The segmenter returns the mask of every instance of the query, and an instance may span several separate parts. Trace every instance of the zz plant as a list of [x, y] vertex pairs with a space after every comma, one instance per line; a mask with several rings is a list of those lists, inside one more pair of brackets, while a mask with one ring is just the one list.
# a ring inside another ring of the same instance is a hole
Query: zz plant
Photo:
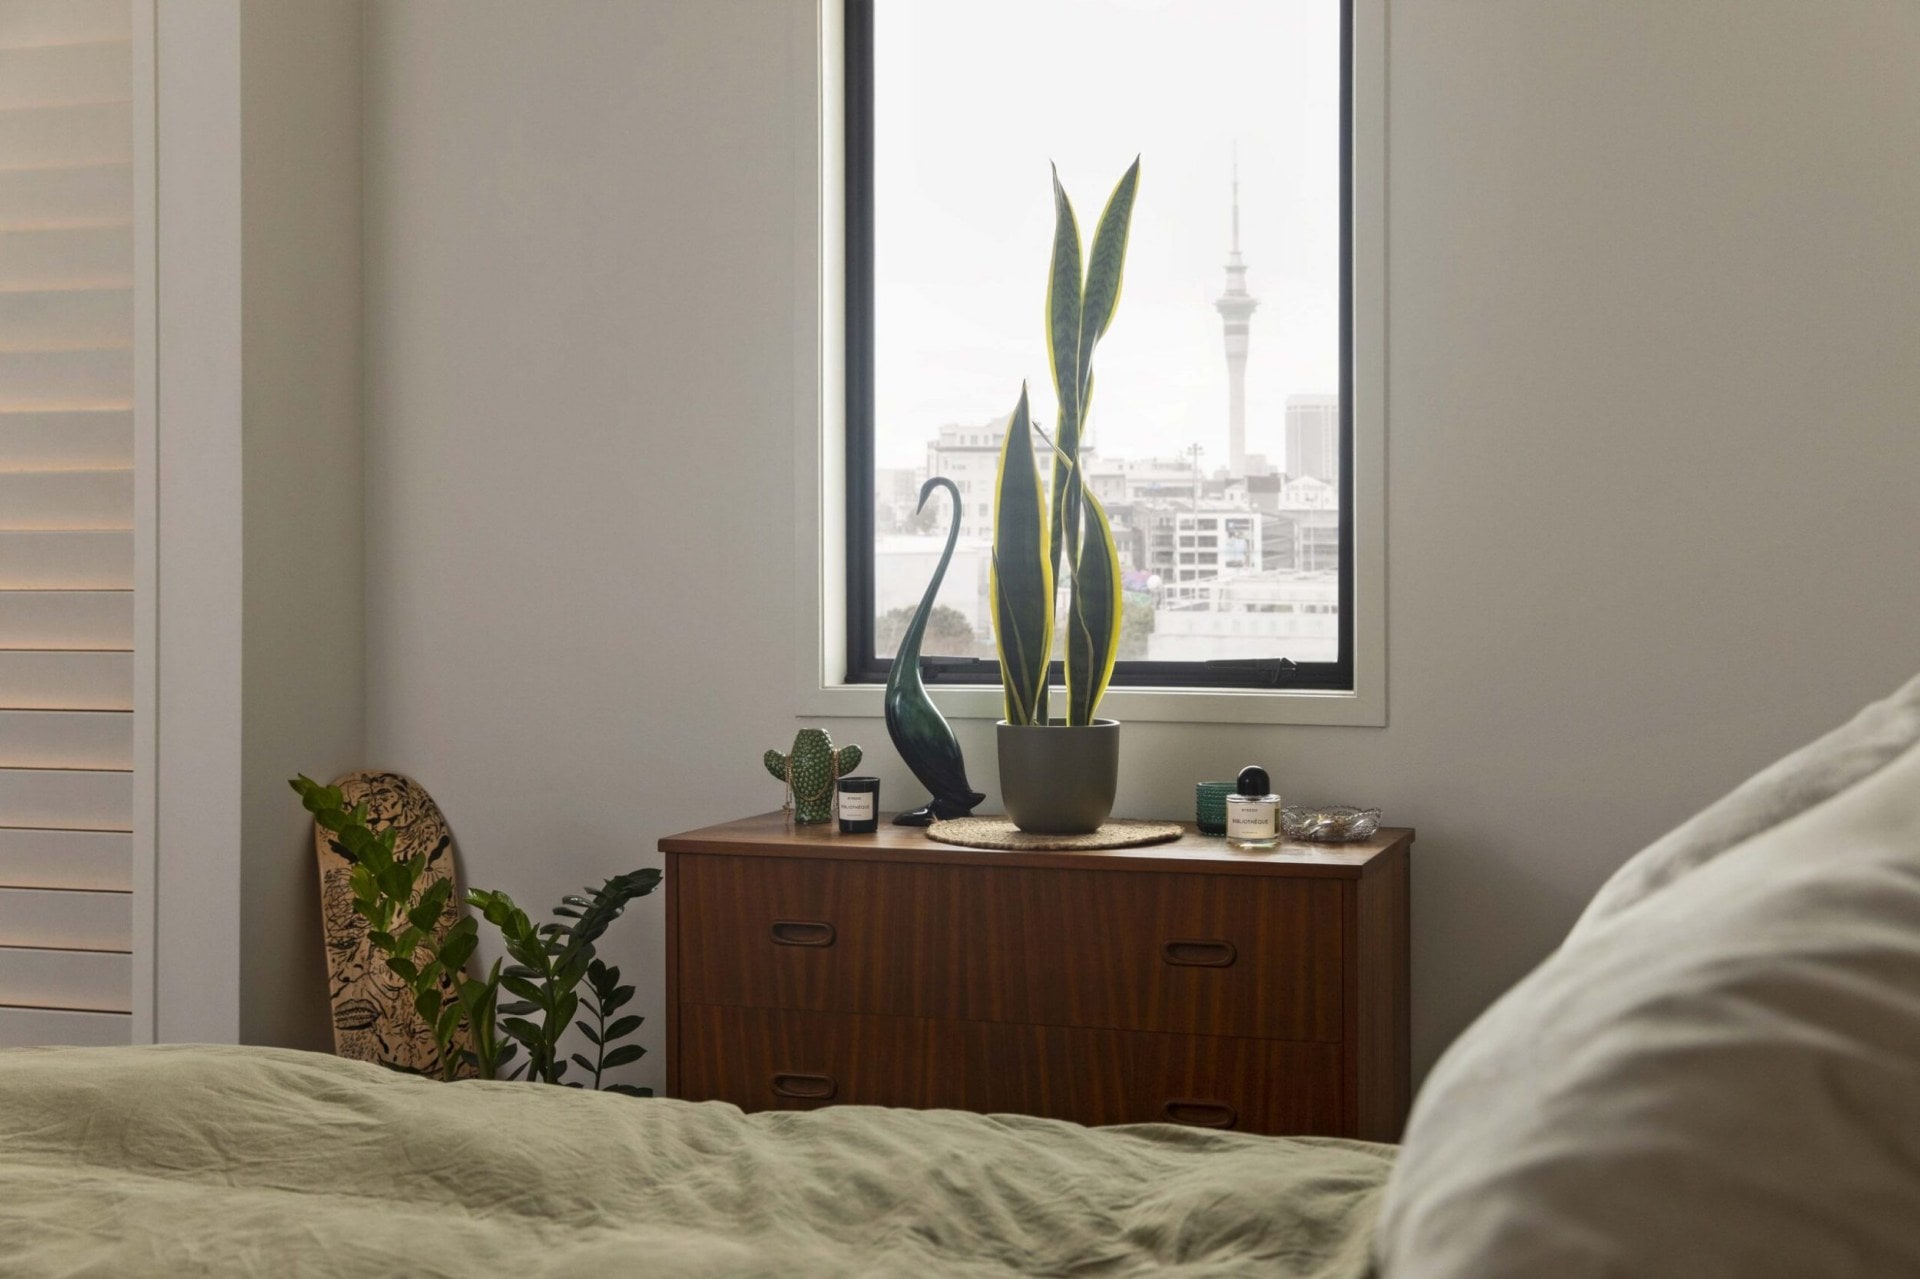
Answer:
[[[602, 1087], [602, 1072], [638, 1059], [645, 1051], [636, 1044], [615, 1045], [639, 1029], [641, 1017], [615, 1015], [635, 992], [595, 956], [595, 944], [631, 900], [651, 892], [662, 880], [659, 869], [641, 869], [610, 878], [597, 889], [563, 898], [553, 921], [537, 925], [503, 892], [470, 890], [466, 901], [500, 932], [511, 966], [496, 959], [483, 979], [468, 975], [467, 966], [478, 945], [478, 922], [464, 915], [440, 937], [434, 930], [454, 888], [450, 879], [419, 889], [424, 861], [395, 856], [396, 830], [372, 831], [366, 805], [347, 806], [343, 792], [301, 775], [289, 783], [350, 865], [350, 882], [355, 912], [367, 922], [369, 940], [389, 970], [406, 983], [415, 1008], [433, 1034], [444, 1078], [454, 1078], [465, 1065], [482, 1079], [525, 1078], [537, 1082], [562, 1083], [570, 1061], [560, 1057], [559, 1043], [570, 1022], [595, 1045], [597, 1056], [591, 1063], [577, 1053], [570, 1059], [592, 1073], [593, 1087]], [[592, 1023], [574, 1019], [584, 981]], [[650, 1090], [606, 1084], [607, 1090], [649, 1096]], [[517, 1000], [501, 1006], [498, 995], [503, 988]]]
[[1137, 157], [1114, 189], [1101, 216], [1083, 269], [1081, 236], [1073, 208], [1055, 169], [1053, 184], [1056, 219], [1046, 303], [1048, 349], [1058, 407], [1053, 439], [1050, 496], [1035, 461], [1028, 393], [1023, 386], [1002, 447], [996, 489], [990, 597], [1002, 670], [1006, 720], [1013, 725], [1049, 724], [1048, 672], [1054, 641], [1056, 592], [1064, 562], [1071, 591], [1064, 640], [1066, 725], [1090, 726], [1110, 681], [1119, 646], [1123, 607], [1120, 558], [1107, 514], [1086, 482], [1080, 463], [1080, 443], [1093, 389], [1092, 358], [1097, 343], [1110, 327], [1117, 308], [1140, 166]]

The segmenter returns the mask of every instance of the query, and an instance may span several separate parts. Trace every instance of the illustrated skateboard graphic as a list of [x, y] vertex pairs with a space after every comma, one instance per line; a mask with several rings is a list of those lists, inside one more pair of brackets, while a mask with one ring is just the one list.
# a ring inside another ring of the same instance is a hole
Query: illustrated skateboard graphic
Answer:
[[[323, 928], [336, 1054], [344, 1058], [377, 1063], [403, 1071], [441, 1077], [441, 1059], [431, 1031], [418, 1014], [405, 982], [390, 971], [367, 937], [367, 922], [355, 912], [350, 884], [351, 861], [333, 845], [326, 831], [315, 825], [315, 844], [319, 865]], [[435, 802], [420, 784], [398, 773], [370, 771], [350, 774], [331, 783], [343, 792], [347, 805], [367, 804], [369, 828], [376, 833], [396, 827], [395, 855], [402, 860], [424, 858], [427, 864], [416, 885], [415, 901], [429, 886], [456, 876], [450, 829]], [[462, 913], [456, 888], [432, 932], [442, 939]], [[457, 1051], [470, 1047], [464, 1027], [454, 1042]], [[457, 1078], [472, 1073], [465, 1065], [453, 1072]], [[442, 978], [442, 992], [451, 998], [451, 985]]]

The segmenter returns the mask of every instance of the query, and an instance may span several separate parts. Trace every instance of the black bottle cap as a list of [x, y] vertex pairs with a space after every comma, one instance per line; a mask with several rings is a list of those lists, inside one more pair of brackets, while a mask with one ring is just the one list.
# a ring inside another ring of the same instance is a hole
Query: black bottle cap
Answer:
[[1238, 794], [1245, 796], [1265, 796], [1271, 792], [1270, 778], [1266, 770], [1258, 766], [1251, 765], [1244, 768], [1239, 772], [1236, 785]]

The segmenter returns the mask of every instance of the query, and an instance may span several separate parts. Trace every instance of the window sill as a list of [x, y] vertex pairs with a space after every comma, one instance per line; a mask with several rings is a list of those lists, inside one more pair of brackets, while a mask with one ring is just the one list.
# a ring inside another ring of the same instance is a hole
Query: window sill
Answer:
[[[1101, 705], [1101, 714], [1125, 722], [1140, 722], [1385, 727], [1386, 721], [1384, 691], [1347, 693], [1299, 690], [1216, 690], [1123, 688], [1110, 690]], [[841, 683], [802, 690], [797, 718], [883, 718], [882, 685]], [[930, 689], [934, 702], [948, 719], [998, 721], [1002, 715], [1002, 699], [998, 687], [952, 687]]]

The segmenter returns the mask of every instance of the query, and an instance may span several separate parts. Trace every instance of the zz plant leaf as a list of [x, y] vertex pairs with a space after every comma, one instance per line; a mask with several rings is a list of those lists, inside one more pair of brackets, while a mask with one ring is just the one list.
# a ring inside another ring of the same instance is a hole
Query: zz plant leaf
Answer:
[[[415, 1010], [434, 1034], [443, 1078], [452, 1078], [465, 1060], [482, 1079], [519, 1078], [559, 1085], [573, 1064], [591, 1072], [598, 1088], [604, 1071], [636, 1060], [645, 1052], [636, 1044], [616, 1044], [639, 1029], [641, 1018], [617, 1014], [634, 996], [634, 987], [620, 985], [618, 969], [605, 966], [595, 956], [596, 943], [631, 900], [656, 889], [663, 875], [658, 869], [640, 869], [609, 878], [599, 888], [565, 896], [549, 923], [537, 924], [504, 892], [471, 889], [465, 900], [499, 933], [510, 964], [496, 959], [482, 979], [466, 971], [479, 946], [479, 923], [465, 915], [436, 940], [432, 932], [454, 890], [450, 880], [419, 888], [424, 862], [395, 855], [396, 830], [372, 831], [365, 805], [347, 806], [342, 792], [301, 775], [289, 783], [337, 850], [350, 861], [349, 879], [355, 910], [367, 922], [369, 939], [386, 967], [406, 983]], [[560, 1056], [560, 1039], [570, 1025], [577, 1025], [597, 1049], [594, 1059]], [[608, 1084], [608, 1090], [650, 1096], [650, 1090]], [[462, 1027], [472, 1048], [458, 1047]], [[584, 1006], [593, 1020], [574, 1020]], [[502, 989], [515, 1000], [500, 1004]]]

